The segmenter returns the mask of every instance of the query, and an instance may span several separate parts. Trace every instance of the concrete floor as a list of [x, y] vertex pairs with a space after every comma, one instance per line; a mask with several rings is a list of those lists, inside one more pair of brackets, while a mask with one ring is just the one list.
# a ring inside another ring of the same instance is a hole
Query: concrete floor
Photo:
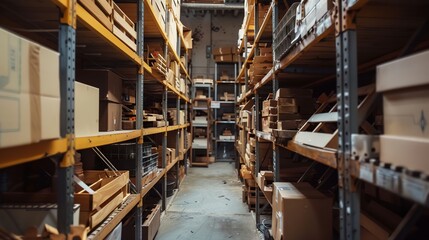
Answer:
[[155, 240], [170, 240], [175, 239], [179, 240], [198, 239], [211, 240], [232, 239], [255, 240], [261, 239], [260, 235], [256, 229], [255, 224], [255, 219], [249, 211], [246, 204], [242, 202], [242, 184], [237, 178], [233, 163], [218, 162], [210, 165], [209, 168], [190, 168], [186, 177], [179, 191], [176, 196], [168, 207], [166, 212], [161, 221], [161, 225]]

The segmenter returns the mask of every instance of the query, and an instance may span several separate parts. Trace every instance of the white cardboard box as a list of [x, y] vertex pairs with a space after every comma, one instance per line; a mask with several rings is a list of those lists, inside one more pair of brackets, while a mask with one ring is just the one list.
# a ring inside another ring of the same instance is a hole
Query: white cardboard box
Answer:
[[42, 140], [60, 138], [60, 93], [59, 70], [59, 54], [56, 52], [20, 37], [0, 28], [0, 113], [0, 147], [9, 147], [39, 142]]
[[77, 137], [84, 136], [89, 136], [98, 134], [99, 130], [99, 89], [79, 82], [75, 82], [75, 134]]

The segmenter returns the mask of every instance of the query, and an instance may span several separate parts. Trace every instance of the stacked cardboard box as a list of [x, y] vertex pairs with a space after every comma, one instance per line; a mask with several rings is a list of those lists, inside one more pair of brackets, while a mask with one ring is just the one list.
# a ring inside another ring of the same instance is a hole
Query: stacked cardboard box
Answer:
[[277, 129], [277, 101], [272, 99], [268, 99], [263, 101], [262, 112], [262, 130], [265, 132], [272, 132], [273, 129]]
[[229, 46], [221, 46], [223, 47], [214, 48], [212, 52], [213, 57], [215, 62], [236, 62], [237, 58], [238, 57], [234, 57], [236, 54], [236, 48]]
[[426, 130], [427, 126], [429, 107], [429, 83], [427, 63], [429, 60], [429, 51], [425, 51], [411, 56], [386, 63], [377, 67], [377, 92], [383, 92], [384, 126], [384, 134], [380, 138], [380, 160], [400, 167], [404, 167], [412, 171], [429, 174], [429, 165], [427, 159], [429, 152], [429, 131]]
[[272, 53], [267, 51], [268, 50], [264, 50], [259, 56], [255, 56], [252, 63], [249, 68], [248, 73], [248, 74], [250, 78], [249, 84], [254, 85], [262, 80], [263, 77], [271, 70], [273, 66], [272, 61], [273, 63], [273, 58]]
[[60, 91], [59, 68], [59, 54], [44, 47], [8, 32], [0, 28], [0, 56], [1, 60], [0, 69], [0, 109], [1, 113], [0, 122], [0, 147], [9, 147], [38, 142], [41, 140], [59, 138], [60, 136]]
[[257, 182], [261, 190], [263, 191], [266, 198], [271, 204], [272, 202], [272, 198], [273, 190], [272, 185], [274, 178], [274, 173], [271, 171], [260, 171], [258, 174], [257, 178]]
[[179, 119], [177, 119], [177, 109], [173, 108], [169, 108], [171, 109], [168, 109], [168, 119], [171, 125], [180, 125], [185, 123], [185, 112], [183, 110], [179, 110]]
[[275, 98], [277, 102], [277, 127], [275, 131], [273, 131], [273, 136], [280, 138], [292, 138], [296, 132], [305, 121], [307, 119], [314, 113], [315, 109], [314, 101], [312, 98], [312, 90], [308, 89], [300, 89], [280, 88], [276, 93]]
[[113, 131], [122, 129], [122, 79], [116, 74], [111, 71], [107, 70], [82, 70], [76, 72], [76, 80], [90, 85], [99, 88], [99, 99], [100, 103], [99, 120], [99, 131]]
[[[288, 239], [332, 239], [332, 206], [333, 202], [331, 198], [324, 195], [307, 183], [274, 182], [273, 197], [272, 208], [273, 206], [272, 217], [272, 228], [273, 236], [275, 240], [285, 239], [286, 235]], [[313, 226], [310, 228], [307, 226]]]

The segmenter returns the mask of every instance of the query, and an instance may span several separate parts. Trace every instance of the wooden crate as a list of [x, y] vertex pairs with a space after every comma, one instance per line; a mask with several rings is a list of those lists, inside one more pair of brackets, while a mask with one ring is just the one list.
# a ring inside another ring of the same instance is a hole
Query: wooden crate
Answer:
[[160, 216], [161, 212], [160, 209], [160, 205], [156, 204], [158, 205], [152, 205], [148, 207], [143, 210], [143, 214], [145, 217], [142, 227], [142, 233], [143, 239], [153, 240], [160, 226]]
[[136, 51], [137, 47], [136, 43], [137, 35], [134, 22], [119, 8], [119, 6], [114, 3], [113, 4], [113, 33], [119, 38], [127, 45], [133, 50]]
[[113, 10], [113, 0], [79, 0], [79, 3], [83, 5], [84, 8], [88, 11], [99, 21], [108, 29], [111, 31], [113, 30], [112, 16]]
[[95, 227], [105, 219], [116, 207], [122, 203], [123, 199], [127, 197], [128, 193], [129, 171], [119, 171], [120, 175], [116, 176], [114, 172], [110, 171], [105, 171], [89, 170], [84, 172], [84, 179], [81, 180], [95, 192], [89, 193], [82, 189], [77, 184], [75, 187], [75, 203], [79, 203], [81, 207], [80, 218], [79, 222], [91, 228]]

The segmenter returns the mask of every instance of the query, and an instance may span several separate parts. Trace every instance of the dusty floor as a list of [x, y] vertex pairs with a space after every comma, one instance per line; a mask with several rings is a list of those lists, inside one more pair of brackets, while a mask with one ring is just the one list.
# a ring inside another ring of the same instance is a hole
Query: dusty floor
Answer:
[[170, 205], [161, 221], [161, 226], [155, 239], [158, 240], [166, 240], [181, 239], [185, 240], [194, 239], [214, 240], [229, 239], [260, 240], [260, 236], [255, 227], [255, 221], [251, 214], [248, 210], [247, 205], [242, 202], [242, 185], [238, 179], [232, 163], [219, 162], [210, 165], [209, 168], [190, 168], [187, 176], [182, 184], [180, 189], [176, 196]]

